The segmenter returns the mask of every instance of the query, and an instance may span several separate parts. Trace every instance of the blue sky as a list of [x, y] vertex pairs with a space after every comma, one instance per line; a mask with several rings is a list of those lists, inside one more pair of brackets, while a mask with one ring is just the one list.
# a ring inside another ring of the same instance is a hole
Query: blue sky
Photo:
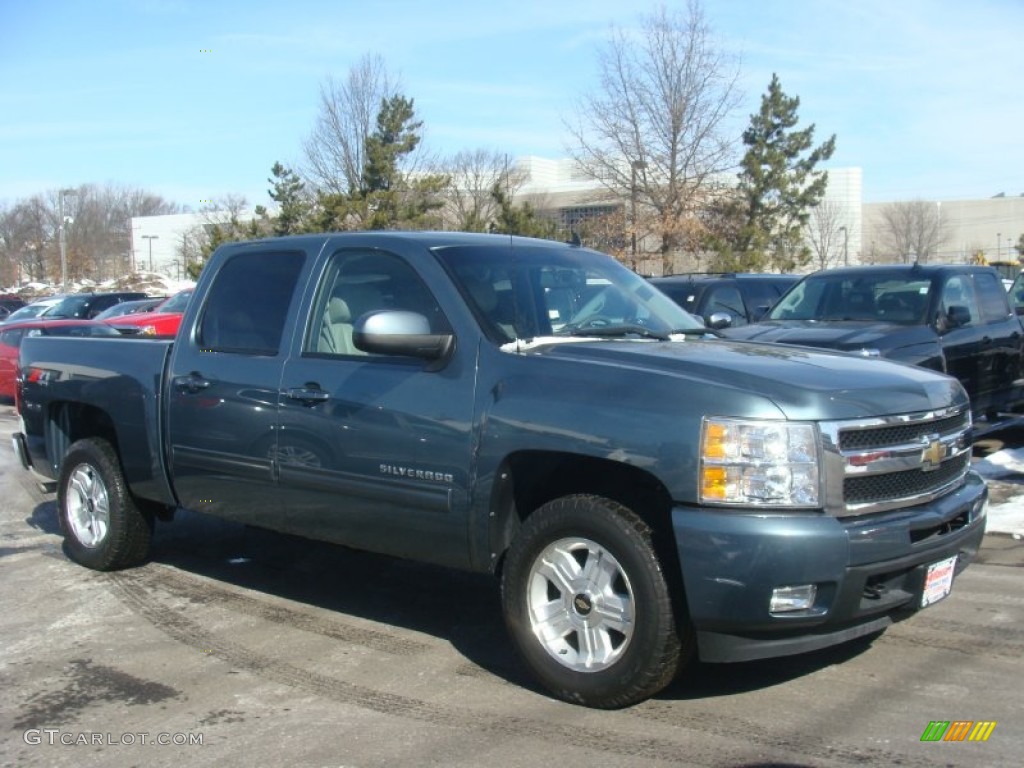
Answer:
[[[573, 116], [577, 96], [597, 89], [597, 54], [612, 25], [628, 29], [656, 4], [638, 0], [375, 0], [316, 2], [309, 0], [111, 0], [30, 2], [0, 1], [0, 204], [46, 190], [92, 182], [140, 186], [191, 208], [228, 193], [245, 195], [251, 203], [266, 203], [267, 176], [274, 161], [296, 166], [317, 112], [319, 88], [327, 75], [342, 77], [366, 53], [379, 53], [424, 121], [424, 145], [441, 154], [480, 147], [518, 155], [566, 156], [565, 120]], [[735, 118], [738, 137], [776, 71], [786, 94], [799, 96], [801, 125], [816, 124], [818, 140], [837, 133], [837, 149], [830, 166], [863, 168], [863, 200], [964, 199], [1024, 193], [1024, 58], [1020, 55], [1024, 2], [1015, 0], [704, 0], [705, 15], [721, 48], [740, 56], [743, 103]]]

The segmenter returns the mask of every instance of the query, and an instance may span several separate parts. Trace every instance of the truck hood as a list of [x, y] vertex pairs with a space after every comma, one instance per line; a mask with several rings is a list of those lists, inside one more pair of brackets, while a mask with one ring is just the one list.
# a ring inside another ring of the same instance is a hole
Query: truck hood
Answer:
[[851, 419], [930, 410], [968, 403], [966, 395], [957, 379], [920, 368], [877, 358], [791, 347], [720, 339], [687, 341], [593, 341], [577, 343], [541, 344], [528, 353], [614, 369], [593, 374], [601, 377], [630, 372], [648, 376], [671, 376], [720, 390], [738, 390], [768, 398], [791, 420]]
[[728, 338], [817, 347], [846, 351], [855, 351], [868, 348], [884, 351], [936, 339], [931, 327], [906, 325], [873, 321], [839, 321], [789, 320], [785, 321], [764, 321], [737, 328], [727, 329], [721, 333]]

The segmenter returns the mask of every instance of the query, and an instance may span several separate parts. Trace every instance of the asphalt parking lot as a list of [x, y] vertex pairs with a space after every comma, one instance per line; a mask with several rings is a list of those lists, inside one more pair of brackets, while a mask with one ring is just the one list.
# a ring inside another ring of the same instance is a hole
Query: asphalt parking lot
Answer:
[[[16, 424], [12, 408], [0, 405], [0, 629], [0, 762], [6, 766], [179, 766], [183, 765], [400, 766], [812, 766], [1019, 766], [1024, 742], [1024, 628], [1024, 542], [1008, 536], [988, 535], [979, 561], [958, 578], [951, 596], [875, 638], [804, 656], [727, 666], [697, 664], [685, 677], [649, 702], [616, 712], [588, 710], [549, 699], [515, 662], [500, 618], [496, 585], [492, 579], [374, 556], [189, 514], [158, 528], [149, 565], [106, 575], [75, 566], [63, 555], [52, 497], [42, 494], [15, 460], [8, 443]], [[995, 721], [986, 742], [922, 742], [921, 737], [932, 721]], [[1012, 483], [1000, 483], [1004, 498], [1017, 492]]]

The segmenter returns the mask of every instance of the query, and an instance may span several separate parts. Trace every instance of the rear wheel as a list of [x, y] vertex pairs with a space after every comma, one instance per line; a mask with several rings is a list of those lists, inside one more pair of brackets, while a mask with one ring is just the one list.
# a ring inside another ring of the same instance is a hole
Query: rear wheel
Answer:
[[636, 514], [621, 505], [601, 497], [580, 495], [556, 499], [530, 515], [508, 553], [502, 577], [502, 597], [506, 623], [521, 655], [539, 680], [558, 698], [588, 706], [610, 708], [627, 706], [649, 697], [671, 682], [679, 666], [684, 647], [674, 616], [671, 596], [651, 539], [651, 530]]
[[152, 534], [152, 517], [142, 512], [127, 489], [116, 453], [107, 441], [100, 439], [83, 439], [72, 444], [63, 459], [58, 485], [58, 509], [68, 555], [77, 562], [95, 570], [114, 570], [138, 564], [146, 559]]

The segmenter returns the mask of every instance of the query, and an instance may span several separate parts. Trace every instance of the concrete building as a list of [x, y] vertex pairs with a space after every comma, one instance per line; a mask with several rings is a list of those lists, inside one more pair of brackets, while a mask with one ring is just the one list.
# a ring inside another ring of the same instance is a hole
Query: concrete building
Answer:
[[[1024, 231], [1024, 195], [1014, 197], [1000, 196], [979, 200], [933, 201], [940, 228], [941, 240], [937, 255], [931, 260], [940, 263], [967, 263], [975, 253], [983, 253], [987, 261], [1018, 261], [1019, 255], [1014, 248]], [[890, 257], [885, 251], [886, 237], [882, 211], [893, 203], [864, 204], [864, 236], [865, 254], [877, 253]]]
[[[202, 229], [213, 222], [229, 220], [228, 212], [200, 212], [131, 218], [132, 249], [131, 254], [133, 271], [157, 273], [175, 279], [186, 278], [184, 254], [190, 249], [195, 250], [195, 239]], [[239, 213], [239, 221], [248, 221], [256, 216], [250, 209]]]
[[[527, 199], [537, 210], [555, 218], [566, 230], [573, 229], [577, 223], [591, 216], [609, 213], [630, 203], [628, 195], [616, 197], [600, 184], [584, 176], [572, 159], [551, 159], [530, 156], [518, 159], [515, 166], [527, 179], [516, 198]], [[812, 221], [811, 226], [828, 230], [828, 236], [817, 240], [824, 240], [822, 257], [832, 266], [847, 263], [857, 263], [862, 249], [862, 169], [854, 168], [828, 168], [829, 183], [822, 207], [830, 210], [828, 221]], [[660, 274], [663, 267], [660, 256], [649, 258], [644, 257], [657, 249], [657, 244], [641, 235], [638, 245], [638, 269], [646, 273]], [[682, 253], [676, 260], [674, 271], [700, 271], [703, 255], [689, 256]], [[723, 186], [735, 184], [735, 176], [730, 174], [720, 179]], [[816, 255], [814, 269], [821, 262]]]

